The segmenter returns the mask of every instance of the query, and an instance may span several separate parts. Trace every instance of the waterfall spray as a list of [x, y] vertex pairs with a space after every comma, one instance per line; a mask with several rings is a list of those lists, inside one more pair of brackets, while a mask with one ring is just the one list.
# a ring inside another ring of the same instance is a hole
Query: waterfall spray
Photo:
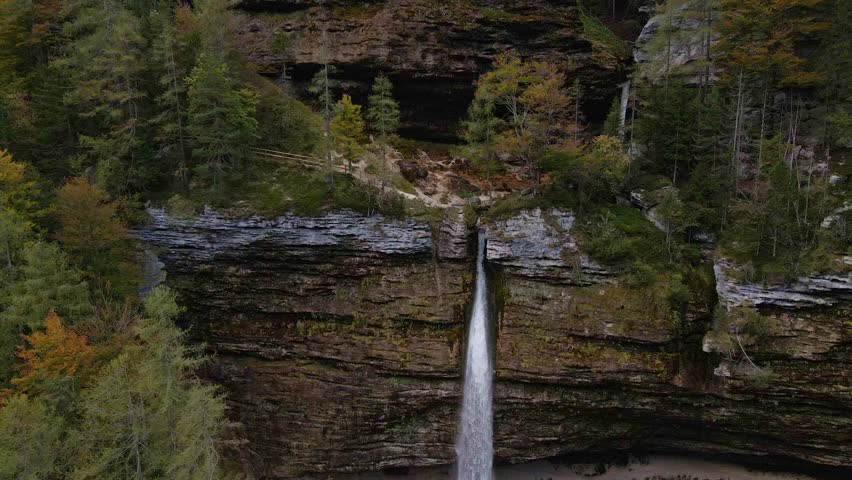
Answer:
[[493, 373], [489, 339], [488, 323], [489, 313], [487, 285], [485, 269], [485, 236], [480, 234], [478, 249], [476, 279], [474, 299], [467, 340], [463, 396], [458, 437], [456, 445], [457, 461], [456, 480], [492, 480], [493, 446], [493, 417], [492, 404], [493, 398], [492, 381]]

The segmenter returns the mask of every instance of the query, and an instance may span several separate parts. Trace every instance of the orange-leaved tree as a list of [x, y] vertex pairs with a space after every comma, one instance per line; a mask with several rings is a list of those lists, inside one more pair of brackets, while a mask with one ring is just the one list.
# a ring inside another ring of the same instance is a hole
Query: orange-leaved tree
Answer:
[[84, 383], [94, 371], [96, 360], [96, 353], [93, 346], [89, 344], [86, 338], [63, 325], [60, 317], [51, 309], [45, 320], [45, 332], [37, 331], [23, 337], [29, 347], [19, 346], [17, 355], [23, 362], [20, 376], [12, 380], [12, 384], [24, 391], [40, 388], [46, 382], [72, 377]]
[[806, 60], [801, 56], [798, 43], [803, 39], [827, 27], [826, 23], [817, 18], [815, 10], [824, 0], [721, 0], [722, 16], [719, 26], [720, 39], [717, 48], [728, 75], [737, 77], [741, 73], [768, 83], [771, 87], [777, 84], [785, 86], [807, 86], [817, 82], [821, 76], [807, 68]]
[[110, 200], [105, 191], [83, 178], [72, 178], [59, 190], [56, 214], [61, 227], [57, 236], [70, 258], [82, 268], [94, 284], [120, 295], [132, 294], [139, 283], [139, 274], [135, 262], [132, 238], [118, 216], [118, 203]]

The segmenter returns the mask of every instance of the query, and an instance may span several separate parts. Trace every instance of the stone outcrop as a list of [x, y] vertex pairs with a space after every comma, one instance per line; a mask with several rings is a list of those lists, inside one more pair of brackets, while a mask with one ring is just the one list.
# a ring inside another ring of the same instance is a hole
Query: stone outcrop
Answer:
[[558, 281], [565, 280], [580, 284], [602, 281], [610, 274], [587, 256], [580, 253], [576, 241], [571, 234], [575, 219], [572, 212], [555, 209], [546, 210], [536, 209], [529, 211], [524, 211], [511, 218], [497, 221], [488, 227], [487, 257], [489, 261], [514, 274]]
[[[137, 232], [168, 272], [166, 282], [180, 293], [191, 334], [216, 354], [209, 375], [226, 388], [239, 441], [228, 455], [266, 478], [321, 478], [330, 473], [451, 463], [461, 387], [461, 356], [473, 271], [470, 230], [462, 212], [450, 209], [433, 233], [426, 224], [339, 213], [314, 218], [232, 219], [210, 211], [195, 219], [176, 219], [154, 210], [152, 223]], [[767, 302], [775, 293], [764, 293], [759, 313], [778, 325], [768, 343], [746, 347], [755, 362], [772, 368], [773, 379], [762, 385], [728, 367], [729, 376], [720, 376], [720, 364], [732, 362], [724, 351], [702, 351], [702, 337], [713, 327], [708, 307], [694, 300], [683, 317], [666, 306], [652, 291], [627, 285], [622, 277], [585, 257], [572, 212], [553, 209], [525, 211], [511, 218], [482, 222], [496, 306], [495, 448], [498, 462], [515, 462], [577, 452], [635, 448], [776, 457], [831, 466], [852, 467], [852, 321], [846, 287], [801, 281], [793, 293], [824, 300], [787, 305]], [[757, 288], [726, 279], [718, 294], [724, 305]]]
[[732, 275], [737, 274], [742, 275], [742, 268], [725, 259], [718, 259], [714, 265], [717, 294], [722, 302], [729, 308], [747, 306], [769, 308], [798, 309], [822, 306], [831, 306], [852, 301], [852, 274], [817, 274], [800, 277], [793, 281], [776, 285], [759, 285], [735, 280]]
[[[715, 24], [718, 20], [718, 13], [705, 10], [706, 2], [691, 0], [682, 3], [670, 12], [658, 12], [647, 21], [634, 44], [634, 60], [643, 75], [653, 78], [660, 78], [668, 73], [677, 77], [684, 84], [699, 84], [708, 72], [704, 72], [708, 47], [711, 52], [718, 40], [715, 36], [708, 37], [706, 24]], [[710, 67], [708, 81], [713, 82], [718, 80], [718, 68]]]
[[[237, 28], [238, 44], [260, 72], [278, 78], [285, 66], [296, 92], [304, 93], [311, 78], [321, 67], [325, 53], [335, 69], [334, 77], [357, 104], [365, 104], [373, 77], [382, 71], [393, 81], [395, 94], [402, 108], [402, 134], [419, 138], [448, 138], [457, 135], [457, 121], [464, 116], [473, 94], [475, 81], [491, 64], [496, 55], [510, 50], [526, 58], [554, 61], [573, 78], [579, 76], [585, 89], [583, 108], [598, 122], [605, 116], [615, 89], [620, 80], [618, 70], [597, 56], [581, 34], [582, 28], [574, 2], [540, 0], [465, 2], [437, 2], [426, 0], [329, 1], [323, 9], [319, 0], [243, 0], [239, 5], [243, 11]], [[277, 31], [288, 35], [291, 45], [285, 55], [274, 53], [270, 47]]]

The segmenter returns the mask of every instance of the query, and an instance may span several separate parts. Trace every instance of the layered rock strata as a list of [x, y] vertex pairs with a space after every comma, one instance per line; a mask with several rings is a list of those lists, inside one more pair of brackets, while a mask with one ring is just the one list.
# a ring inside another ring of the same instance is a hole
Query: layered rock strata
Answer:
[[[136, 232], [167, 270], [166, 282], [179, 291], [192, 337], [206, 342], [215, 355], [210, 376], [223, 385], [240, 435], [229, 455], [260, 478], [323, 478], [334, 473], [451, 463], [460, 393], [464, 329], [472, 282], [471, 232], [461, 211], [451, 209], [433, 232], [426, 224], [339, 213], [316, 218], [232, 219], [209, 211], [196, 219], [176, 219], [156, 210], [151, 224]], [[723, 365], [739, 362], [729, 351], [702, 347], [703, 336], [713, 328], [709, 306], [693, 301], [685, 317], [665, 306], [651, 290], [630, 286], [623, 278], [584, 255], [572, 212], [557, 210], [531, 210], [506, 219], [483, 223], [498, 315], [496, 320], [495, 447], [498, 462], [516, 462], [578, 452], [633, 448], [774, 457], [831, 466], [852, 467], [852, 337], [848, 284], [841, 278], [802, 280], [787, 288], [797, 301], [777, 288], [738, 283], [717, 264], [717, 294], [722, 305], [758, 305], [758, 314], [777, 325], [768, 341], [745, 346], [753, 361], [773, 372], [764, 384]]]
[[[286, 67], [288, 82], [298, 93], [304, 93], [310, 80], [326, 60], [335, 68], [333, 75], [340, 89], [351, 95], [356, 103], [364, 104], [374, 77], [380, 72], [387, 74], [395, 86], [395, 96], [402, 103], [402, 135], [418, 138], [453, 139], [457, 134], [456, 121], [464, 117], [475, 87], [474, 82], [491, 64], [498, 54], [511, 51], [525, 58], [555, 62], [572, 78], [579, 77], [584, 87], [583, 109], [597, 121], [603, 120], [620, 80], [618, 67], [593, 51], [591, 44], [582, 38], [582, 28], [575, 2], [536, 0], [511, 1], [489, 0], [479, 2], [455, 1], [405, 0], [321, 2], [317, 0], [243, 0], [239, 6], [243, 11], [237, 29], [238, 45], [260, 72], [278, 78]], [[277, 34], [287, 35], [290, 44], [286, 53], [275, 53], [271, 47]]]
[[779, 324], [774, 338], [751, 351], [754, 361], [771, 365], [774, 376], [764, 385], [744, 376], [718, 376], [718, 363], [730, 361], [724, 352], [701, 352], [702, 331], [712, 327], [708, 312], [693, 304], [687, 316], [698, 316], [692, 328], [654, 299], [651, 291], [629, 287], [620, 278], [594, 265], [589, 276], [588, 260], [576, 261], [578, 241], [572, 233], [572, 214], [553, 210], [527, 212], [489, 227], [489, 258], [497, 268], [499, 316], [496, 348], [495, 443], [499, 459], [513, 462], [586, 450], [637, 448], [778, 457], [833, 466], [852, 466], [852, 353], [852, 342], [848, 277], [816, 277], [799, 281], [787, 287], [767, 288], [732, 283], [718, 276], [721, 303], [741, 302], [747, 295], [762, 306], [760, 314]]
[[374, 470], [389, 466], [446, 464], [452, 462], [456, 412], [460, 394], [459, 365], [465, 315], [472, 278], [464, 225], [445, 225], [436, 245], [428, 225], [412, 221], [396, 221], [341, 212], [316, 218], [294, 217], [231, 219], [210, 211], [194, 219], [177, 219], [153, 210], [151, 223], [136, 233], [157, 254], [167, 271], [167, 284], [179, 292], [192, 338], [206, 342], [214, 357], [210, 376], [223, 385], [239, 438], [235, 452], [228, 454], [259, 478], [315, 477], [328, 472]]

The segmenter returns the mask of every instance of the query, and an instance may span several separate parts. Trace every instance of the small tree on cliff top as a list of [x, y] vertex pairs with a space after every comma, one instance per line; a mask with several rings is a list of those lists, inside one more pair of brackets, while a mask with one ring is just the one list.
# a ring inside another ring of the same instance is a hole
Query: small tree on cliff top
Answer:
[[469, 126], [487, 124], [497, 128], [493, 140], [497, 149], [509, 154], [523, 163], [529, 176], [538, 186], [540, 182], [540, 172], [538, 162], [547, 149], [567, 144], [579, 126], [574, 122], [575, 100], [567, 91], [565, 76], [559, 72], [555, 65], [543, 62], [525, 62], [514, 56], [508, 54], [497, 57], [493, 69], [479, 78], [473, 105], [494, 105], [491, 113], [499, 122], [483, 118], [483, 114], [488, 113], [489, 108], [475, 108], [470, 111], [477, 116], [470, 119]]
[[385, 139], [389, 136], [394, 134], [399, 126], [400, 114], [399, 104], [393, 97], [393, 86], [390, 80], [383, 73], [375, 78], [372, 88], [372, 94], [369, 96], [367, 118], [372, 123], [372, 127], [378, 132], [381, 138]]
[[365, 141], [364, 124], [361, 112], [362, 108], [360, 105], [353, 104], [349, 95], [344, 95], [338, 103], [331, 125], [332, 136], [339, 151], [348, 161], [351, 170], [352, 160], [363, 153], [363, 147], [360, 145]]

